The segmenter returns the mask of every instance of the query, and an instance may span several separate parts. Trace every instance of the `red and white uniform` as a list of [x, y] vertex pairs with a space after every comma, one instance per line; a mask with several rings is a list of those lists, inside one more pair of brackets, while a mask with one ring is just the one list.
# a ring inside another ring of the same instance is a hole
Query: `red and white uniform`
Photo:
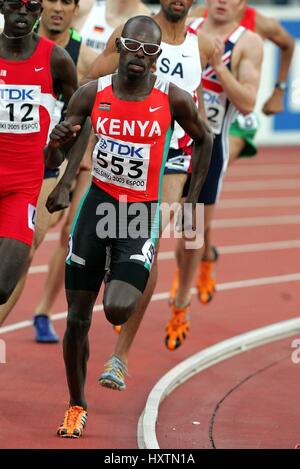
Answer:
[[50, 61], [54, 43], [41, 37], [37, 46], [31, 57], [22, 61], [8, 60], [0, 57], [0, 209], [0, 237], [16, 239], [30, 245], [32, 243], [36, 205], [43, 179], [44, 169], [43, 149], [46, 143], [50, 121], [50, 117], [54, 109], [56, 99], [53, 89]]
[[91, 117], [97, 140], [93, 154], [93, 182], [104, 191], [116, 199], [121, 195], [126, 195], [128, 202], [156, 201], [160, 199], [163, 171], [172, 133], [171, 124], [171, 115], [169, 101], [169, 83], [157, 78], [154, 86], [148, 97], [142, 101], [127, 101], [117, 98], [114, 94], [112, 87], [112, 74], [98, 79], [98, 89]]
[[[256, 113], [252, 112], [244, 116], [241, 112], [236, 115], [236, 120], [241, 131], [246, 130], [247, 132], [251, 131], [256, 132], [259, 125]], [[255, 32], [256, 28], [256, 10], [251, 7], [246, 7], [242, 18], [239, 24], [240, 26]], [[204, 16], [207, 17], [207, 10]]]

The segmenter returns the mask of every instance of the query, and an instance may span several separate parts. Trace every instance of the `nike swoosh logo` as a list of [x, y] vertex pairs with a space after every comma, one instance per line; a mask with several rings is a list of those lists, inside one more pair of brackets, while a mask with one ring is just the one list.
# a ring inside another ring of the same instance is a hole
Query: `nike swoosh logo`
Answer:
[[42, 68], [35, 68], [35, 72], [38, 72], [44, 69], [44, 67], [40, 67]]
[[185, 58], [190, 58], [193, 56], [182, 54], [182, 57]]
[[163, 107], [161, 106], [154, 108], [150, 107], [149, 109], [150, 113], [154, 112], [160, 109], [161, 108]]

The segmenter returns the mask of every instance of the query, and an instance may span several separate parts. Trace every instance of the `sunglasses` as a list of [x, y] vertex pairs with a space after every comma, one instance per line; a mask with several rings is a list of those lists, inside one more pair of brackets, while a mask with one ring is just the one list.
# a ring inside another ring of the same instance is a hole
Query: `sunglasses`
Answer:
[[16, 9], [14, 10], [21, 9], [23, 5], [25, 5], [26, 9], [31, 12], [35, 12], [39, 11], [42, 7], [42, 4], [37, 0], [7, 0], [6, 2], [11, 9]]
[[154, 55], [158, 54], [161, 49], [161, 46], [153, 43], [143, 43], [139, 41], [133, 39], [120, 37], [121, 42], [125, 49], [132, 52], [137, 52], [141, 47], [145, 55], [153, 56]]

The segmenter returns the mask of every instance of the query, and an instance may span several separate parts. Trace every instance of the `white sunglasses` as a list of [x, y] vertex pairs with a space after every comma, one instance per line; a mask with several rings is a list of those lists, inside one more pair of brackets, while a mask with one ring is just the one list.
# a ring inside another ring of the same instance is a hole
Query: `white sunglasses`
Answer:
[[158, 54], [161, 49], [161, 46], [157, 44], [151, 43], [143, 43], [139, 41], [129, 38], [120, 37], [121, 42], [125, 49], [126, 49], [132, 52], [137, 52], [141, 47], [145, 55], [153, 56], [154, 55]]

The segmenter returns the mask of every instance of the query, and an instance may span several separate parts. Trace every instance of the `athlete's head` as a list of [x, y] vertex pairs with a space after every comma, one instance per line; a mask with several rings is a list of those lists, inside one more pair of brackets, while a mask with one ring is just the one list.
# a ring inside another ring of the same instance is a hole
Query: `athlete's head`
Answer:
[[160, 0], [161, 8], [163, 12], [168, 20], [175, 23], [181, 20], [187, 16], [190, 9], [193, 3], [193, 0]]
[[128, 20], [124, 26], [121, 37], [116, 39], [116, 45], [117, 49], [120, 54], [119, 69], [121, 73], [132, 79], [140, 79], [146, 76], [153, 66], [161, 52], [160, 46], [162, 33], [160, 28], [154, 20], [147, 16], [137, 16]]
[[1, 0], [0, 5], [0, 11], [4, 16], [4, 33], [9, 36], [16, 37], [20, 37], [30, 33], [36, 21], [40, 17], [42, 10], [42, 0]]
[[239, 14], [240, 10], [245, 4], [245, 0], [206, 0], [207, 7], [208, 13], [213, 19], [216, 23], [225, 24], [234, 21], [238, 14]]
[[73, 19], [78, 13], [79, 9], [79, 0], [43, 0], [43, 11], [41, 21], [45, 30], [52, 34], [58, 34], [63, 32], [70, 27]]

